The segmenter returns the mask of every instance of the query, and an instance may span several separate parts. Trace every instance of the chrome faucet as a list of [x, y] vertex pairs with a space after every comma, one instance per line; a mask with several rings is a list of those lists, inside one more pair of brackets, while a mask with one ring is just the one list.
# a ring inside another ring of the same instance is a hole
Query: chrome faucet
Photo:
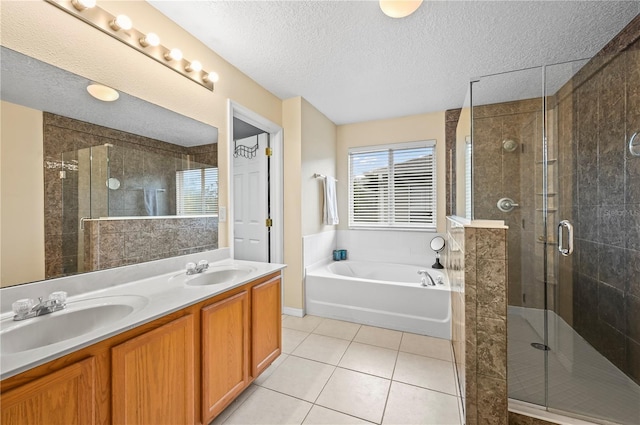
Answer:
[[201, 273], [208, 269], [209, 268], [209, 264], [207, 260], [200, 260], [197, 264], [192, 262], [186, 264], [186, 273], [187, 275], [191, 275]]
[[[421, 280], [421, 285], [426, 287], [427, 286], [436, 286], [436, 284], [434, 280], [427, 270], [420, 270], [419, 269], [418, 274], [423, 276]], [[430, 283], [427, 283], [427, 276], [430, 281]]]
[[40, 297], [38, 298], [38, 302], [35, 306], [32, 298], [18, 300], [12, 304], [14, 314], [13, 321], [19, 321], [52, 313], [64, 309], [66, 306], [67, 293], [63, 291], [52, 292], [47, 299]]

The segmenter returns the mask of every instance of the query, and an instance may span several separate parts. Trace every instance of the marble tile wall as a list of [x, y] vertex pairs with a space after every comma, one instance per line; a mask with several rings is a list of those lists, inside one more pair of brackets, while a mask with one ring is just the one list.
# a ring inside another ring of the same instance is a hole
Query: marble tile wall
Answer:
[[458, 122], [461, 113], [461, 109], [445, 110], [445, 135], [446, 157], [446, 174], [445, 178], [446, 186], [446, 215], [455, 215], [457, 211], [453, 211], [456, 204], [456, 146], [456, 134]]
[[[509, 269], [510, 305], [524, 306], [540, 308], [544, 305], [542, 285], [544, 281], [541, 276], [536, 276], [533, 258], [537, 258], [542, 265], [542, 246], [537, 238], [543, 233], [538, 229], [540, 220], [536, 215], [536, 209], [542, 198], [535, 193], [541, 193], [541, 187], [536, 187], [535, 173], [541, 173], [541, 166], [536, 165], [536, 152], [540, 150], [537, 141], [541, 140], [542, 120], [542, 99], [531, 99], [522, 101], [508, 102], [474, 107], [474, 131], [473, 135], [474, 151], [474, 218], [481, 219], [503, 220], [512, 231], [508, 232], [509, 244], [509, 256], [512, 260]], [[502, 212], [497, 207], [498, 200], [505, 197], [513, 199], [520, 206], [509, 212]], [[512, 139], [519, 145], [515, 151], [510, 152], [503, 149], [502, 144], [504, 139]]]
[[576, 331], [608, 359], [638, 383], [640, 383], [640, 157], [632, 156], [628, 149], [628, 141], [634, 132], [640, 132], [640, 17], [635, 19], [625, 33], [628, 37], [635, 34], [635, 39], [618, 54], [609, 55], [603, 54], [595, 58], [559, 93], [558, 115], [561, 143], [568, 144], [567, 155], [575, 172], [566, 176], [561, 185], [567, 199], [571, 199], [572, 210], [565, 213], [571, 214], [575, 225], [576, 254], [573, 259], [572, 292], [573, 325]]
[[458, 383], [463, 402], [463, 408], [465, 408], [466, 379], [465, 360], [466, 362], [465, 349], [466, 340], [465, 327], [465, 287], [464, 282], [465, 266], [464, 259], [465, 247], [464, 226], [456, 221], [448, 218], [445, 250], [443, 254], [443, 262], [452, 290], [451, 296], [452, 318], [452, 345], [454, 353], [454, 359], [456, 366]]
[[[45, 278], [60, 277], [78, 272], [79, 216], [78, 190], [87, 186], [89, 179], [81, 180], [78, 170], [78, 152], [83, 149], [99, 146], [109, 143], [118, 148], [125, 148], [127, 152], [136, 152], [136, 155], [125, 154], [115, 155], [111, 164], [114, 176], [123, 178], [125, 171], [140, 187], [135, 190], [111, 191], [108, 203], [114, 215], [124, 216], [138, 215], [144, 206], [141, 187], [153, 187], [164, 188], [165, 192], [159, 193], [159, 200], [165, 214], [175, 213], [175, 198], [172, 194], [175, 190], [175, 175], [167, 176], [167, 161], [179, 161], [186, 155], [191, 155], [195, 161], [211, 161], [210, 165], [217, 165], [217, 144], [198, 146], [189, 148], [159, 141], [45, 112], [43, 116], [44, 179], [45, 191]], [[148, 176], [135, 179], [135, 174], [143, 172]], [[60, 179], [60, 171], [66, 171], [66, 179]], [[156, 158], [166, 158], [159, 162]], [[62, 153], [66, 153], [62, 162]]]
[[513, 412], [509, 412], [509, 425], [553, 425], [554, 423], [524, 415], [518, 414]]
[[[446, 260], [454, 288], [458, 288], [452, 299], [452, 311], [454, 320], [453, 341], [454, 352], [459, 376], [465, 377], [461, 386], [464, 401], [466, 424], [486, 424], [499, 425], [508, 423], [507, 362], [507, 268], [507, 228], [486, 228], [456, 225], [449, 219], [448, 231], [449, 247]], [[458, 321], [463, 317], [464, 326]], [[457, 293], [463, 295], [463, 301]]]
[[84, 259], [85, 271], [93, 271], [116, 267], [211, 250], [218, 248], [218, 217], [178, 217], [174, 218], [106, 219], [85, 220], [84, 245], [85, 250]]

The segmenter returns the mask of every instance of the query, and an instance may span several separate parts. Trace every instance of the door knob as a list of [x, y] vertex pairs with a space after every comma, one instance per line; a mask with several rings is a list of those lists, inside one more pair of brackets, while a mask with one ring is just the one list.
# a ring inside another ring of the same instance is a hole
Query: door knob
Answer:
[[519, 207], [519, 204], [515, 203], [515, 201], [509, 198], [501, 198], [497, 203], [497, 207], [500, 211], [505, 212], [511, 212], [515, 207]]

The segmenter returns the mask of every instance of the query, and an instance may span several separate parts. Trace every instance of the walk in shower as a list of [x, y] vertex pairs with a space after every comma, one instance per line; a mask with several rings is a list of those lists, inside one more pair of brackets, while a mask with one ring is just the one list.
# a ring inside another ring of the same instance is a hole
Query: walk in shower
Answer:
[[471, 85], [472, 202], [474, 219], [504, 220], [508, 228], [508, 390], [510, 398], [563, 414], [603, 423], [640, 424], [640, 134], [640, 40], [619, 54], [481, 77]]
[[[144, 217], [157, 219], [178, 216], [212, 216], [218, 212], [218, 167], [193, 161], [190, 155], [145, 150], [110, 144], [105, 144], [61, 153], [60, 162], [55, 164], [60, 170], [61, 203], [55, 205], [47, 211], [47, 219], [60, 221], [61, 232], [49, 237], [50, 243], [58, 245], [62, 264], [62, 273], [66, 275], [85, 271], [84, 261], [87, 248], [85, 244], [85, 221], [118, 217], [124, 220]], [[162, 245], [161, 241], [156, 241], [156, 245]]]

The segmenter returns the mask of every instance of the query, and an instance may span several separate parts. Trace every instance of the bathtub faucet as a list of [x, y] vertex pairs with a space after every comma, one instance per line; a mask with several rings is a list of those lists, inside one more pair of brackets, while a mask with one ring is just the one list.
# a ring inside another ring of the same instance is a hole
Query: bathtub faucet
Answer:
[[[434, 280], [427, 270], [419, 270], [418, 273], [420, 275], [424, 275], [421, 280], [421, 285], [424, 286], [436, 286], [436, 284]], [[430, 281], [430, 283], [427, 282], [427, 276]]]

